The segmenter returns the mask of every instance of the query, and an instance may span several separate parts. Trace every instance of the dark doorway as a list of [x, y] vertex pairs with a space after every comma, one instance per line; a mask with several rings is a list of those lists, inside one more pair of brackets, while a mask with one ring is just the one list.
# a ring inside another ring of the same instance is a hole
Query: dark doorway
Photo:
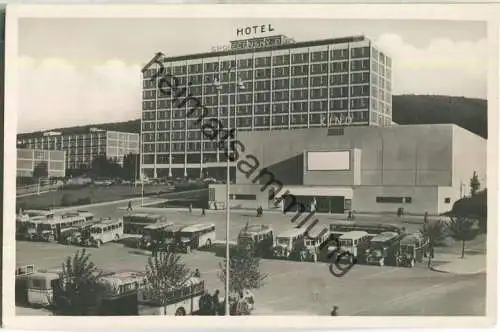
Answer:
[[329, 197], [330, 205], [330, 213], [344, 213], [344, 197], [342, 196], [331, 196], [333, 197]]
[[344, 196], [304, 196], [284, 195], [285, 197], [284, 206], [287, 212], [297, 212], [298, 208], [302, 208], [301, 212], [310, 212], [311, 204], [315, 198], [316, 200], [316, 212], [321, 213], [344, 213]]

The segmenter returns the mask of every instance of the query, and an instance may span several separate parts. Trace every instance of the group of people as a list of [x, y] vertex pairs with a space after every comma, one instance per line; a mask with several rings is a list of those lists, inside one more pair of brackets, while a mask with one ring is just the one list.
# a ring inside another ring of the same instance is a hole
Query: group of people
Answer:
[[[220, 293], [217, 289], [212, 296], [207, 291], [200, 297], [199, 304], [199, 315], [225, 315], [225, 301], [220, 299]], [[239, 292], [239, 296], [237, 299], [233, 297], [229, 297], [230, 309], [230, 315], [250, 315], [251, 310], [253, 307], [253, 297], [249, 298], [245, 297], [243, 292]]]
[[[190, 203], [188, 207], [188, 208], [190, 215], [193, 211], [193, 207], [191, 203]], [[204, 207], [202, 207], [201, 212], [201, 216], [206, 216], [206, 211]]]

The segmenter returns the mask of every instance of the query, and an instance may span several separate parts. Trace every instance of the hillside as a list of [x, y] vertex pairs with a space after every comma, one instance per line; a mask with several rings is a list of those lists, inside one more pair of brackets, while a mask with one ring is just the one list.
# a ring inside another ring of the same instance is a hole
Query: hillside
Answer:
[[[487, 139], [487, 101], [485, 100], [456, 97], [424, 95], [395, 95], [393, 98], [393, 121], [399, 124], [425, 124], [454, 123]], [[88, 131], [90, 127], [94, 127], [111, 130], [127, 132], [140, 132], [140, 119], [130, 121], [115, 123], [109, 123], [72, 127], [53, 129], [55, 131], [59, 131], [63, 133], [83, 133]], [[25, 136], [37, 135], [41, 132], [34, 132]]]

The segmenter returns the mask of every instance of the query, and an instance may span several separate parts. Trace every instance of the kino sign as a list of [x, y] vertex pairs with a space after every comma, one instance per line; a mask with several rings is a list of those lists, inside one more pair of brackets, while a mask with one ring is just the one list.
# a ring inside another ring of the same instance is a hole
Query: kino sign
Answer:
[[347, 126], [351, 124], [353, 119], [351, 115], [349, 113], [347, 116], [343, 114], [339, 114], [341, 115], [331, 115], [329, 121], [329, 127], [342, 126]]
[[271, 32], [275, 30], [274, 27], [273, 28], [271, 24], [267, 24], [263, 25], [258, 25], [250, 26], [239, 28], [237, 28], [236, 33], [237, 36], [245, 36], [255, 34], [262, 34], [267, 32]]

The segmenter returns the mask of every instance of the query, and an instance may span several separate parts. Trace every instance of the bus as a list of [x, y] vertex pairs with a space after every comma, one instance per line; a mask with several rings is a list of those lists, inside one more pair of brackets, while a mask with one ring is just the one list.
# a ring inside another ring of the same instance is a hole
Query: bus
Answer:
[[88, 222], [93, 220], [94, 216], [91, 212], [83, 210], [76, 210], [78, 211], [73, 211], [67, 212], [62, 215], [63, 218], [68, 217], [73, 217], [77, 216], [85, 218], [85, 221]]
[[173, 225], [173, 222], [161, 222], [153, 224], [147, 226], [143, 228], [142, 237], [138, 241], [137, 247], [143, 249], [150, 249], [154, 246], [158, 246], [158, 243], [163, 242], [164, 230]]
[[153, 224], [166, 221], [166, 217], [160, 215], [144, 213], [134, 213], [123, 216], [124, 233], [129, 234], [141, 234], [144, 227]]
[[300, 259], [303, 261], [312, 261], [317, 262], [321, 252], [321, 250], [326, 244], [329, 240], [330, 232], [328, 226], [316, 226], [308, 231], [305, 235], [304, 240], [304, 247], [300, 254]]
[[123, 237], [124, 231], [124, 225], [122, 220], [113, 220], [110, 218], [103, 218], [100, 223], [95, 224], [90, 227], [84, 231], [84, 234], [82, 234], [82, 246], [93, 246], [99, 248], [102, 244], [107, 243], [112, 241], [116, 241]]
[[[368, 247], [370, 238], [371, 238], [368, 232], [364, 231], [351, 231], [341, 235], [337, 240], [338, 244], [337, 246], [331, 246], [328, 248], [329, 252], [334, 252], [338, 250], [334, 255], [341, 255], [338, 259], [338, 261], [343, 261], [348, 260], [350, 265], [351, 264], [357, 263], [358, 259], [363, 255]], [[347, 253], [348, 255], [342, 254]]]
[[292, 258], [303, 248], [305, 235], [308, 228], [302, 227], [300, 228], [293, 228], [288, 230], [281, 233], [276, 236], [275, 244], [273, 248], [273, 256], [277, 258], [283, 258], [287, 259]]
[[58, 272], [54, 271], [47, 271], [45, 272], [39, 271], [30, 274], [26, 276], [26, 280], [27, 300], [28, 304], [35, 306], [49, 306], [53, 303], [54, 295], [54, 290], [57, 286], [60, 277]]
[[210, 247], [216, 238], [215, 225], [211, 223], [201, 224], [196, 224], [187, 226], [179, 229], [176, 235], [176, 245], [178, 249], [182, 252], [188, 253], [192, 250], [204, 247]]
[[383, 232], [395, 232], [401, 234], [405, 232], [405, 227], [403, 226], [391, 224], [384, 224], [364, 222], [344, 221], [338, 221], [330, 222], [330, 231], [332, 239], [336, 239], [342, 235], [349, 232], [354, 231], [365, 231], [372, 237], [379, 234]]
[[[183, 286], [173, 289], [165, 294], [155, 294], [149, 291], [147, 287], [141, 288], [138, 293], [139, 311], [139, 315], [171, 315], [180, 316], [191, 315], [199, 311], [199, 302], [201, 297], [205, 291], [205, 283], [202, 279], [195, 277], [191, 277], [185, 282]], [[164, 296], [166, 299], [166, 303], [162, 306], [159, 296]]]
[[250, 245], [253, 249], [255, 254], [260, 257], [266, 257], [272, 255], [272, 250], [274, 243], [274, 233], [272, 227], [268, 225], [248, 225], [239, 232], [237, 239], [237, 245]]
[[101, 276], [99, 279], [99, 284], [103, 285], [103, 295], [101, 304], [99, 308], [99, 315], [110, 316], [129, 316], [138, 315], [138, 291], [146, 286], [146, 276], [144, 272], [124, 271]]
[[67, 236], [67, 229], [80, 226], [85, 223], [85, 218], [78, 216], [74, 217], [65, 217], [67, 218], [56, 217], [52, 219], [42, 220], [38, 225], [38, 240], [44, 241], [48, 242], [61, 241]]
[[35, 217], [39, 217], [41, 216], [46, 218], [47, 219], [51, 219], [55, 216], [53, 211], [49, 210], [27, 210], [23, 211], [23, 214], [28, 216], [30, 218]]

